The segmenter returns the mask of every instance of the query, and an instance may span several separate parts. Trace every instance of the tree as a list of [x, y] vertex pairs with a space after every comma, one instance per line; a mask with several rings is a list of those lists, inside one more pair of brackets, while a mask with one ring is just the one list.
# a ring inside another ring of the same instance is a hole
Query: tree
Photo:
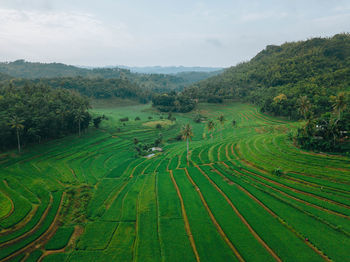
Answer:
[[22, 123], [25, 121], [21, 119], [17, 116], [15, 115], [11, 117], [10, 120], [9, 124], [12, 129], [16, 129], [17, 142], [18, 146], [18, 151], [20, 154], [21, 150], [20, 139], [19, 131], [24, 128], [24, 125]]
[[221, 138], [223, 138], [222, 134], [223, 126], [224, 128], [224, 123], [226, 120], [223, 114], [220, 114], [220, 115], [217, 119], [221, 125]]
[[75, 120], [78, 122], [78, 132], [80, 138], [81, 135], [81, 124], [83, 120], [84, 122], [85, 116], [85, 115], [82, 109], [78, 109], [76, 112]]
[[232, 126], [235, 127], [236, 127], [236, 123], [237, 125], [236, 120], [232, 120]]
[[187, 163], [189, 163], [189, 140], [192, 140], [193, 135], [192, 126], [191, 128], [190, 124], [185, 124], [187, 125], [183, 126], [181, 134], [182, 134], [182, 139], [185, 140], [186, 140], [187, 146]]
[[346, 93], [344, 92], [340, 92], [336, 97], [332, 97], [333, 103], [333, 107], [334, 111], [338, 114], [338, 119], [342, 118], [341, 117], [341, 113], [346, 109], [348, 103]]
[[210, 132], [211, 138], [213, 138], [213, 131], [215, 127], [215, 122], [213, 120], [209, 120], [207, 123], [207, 127], [209, 134]]
[[308, 115], [310, 111], [311, 107], [310, 101], [308, 100], [307, 96], [303, 96], [298, 99], [299, 110], [298, 108], [299, 113], [303, 116], [305, 120], [308, 118]]

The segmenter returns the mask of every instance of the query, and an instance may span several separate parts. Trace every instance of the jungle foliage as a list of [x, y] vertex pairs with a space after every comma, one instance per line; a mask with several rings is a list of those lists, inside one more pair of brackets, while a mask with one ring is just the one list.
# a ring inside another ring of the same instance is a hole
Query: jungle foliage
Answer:
[[199, 98], [200, 100], [214, 102], [219, 99], [238, 99], [259, 105], [262, 111], [294, 119], [303, 117], [298, 111], [298, 99], [302, 96], [306, 96], [312, 105], [312, 110], [316, 116], [331, 111], [331, 105], [330, 97], [350, 88], [350, 34], [338, 34], [331, 38], [315, 38], [305, 41], [286, 43], [280, 46], [270, 45], [248, 62], [242, 63], [228, 69], [223, 73], [200, 82], [184, 90], [183, 94], [192, 98]]
[[89, 105], [89, 101], [77, 93], [66, 89], [57, 88], [57, 89], [41, 84], [33, 85], [16, 86], [10, 85], [0, 87], [0, 150], [18, 145], [20, 151], [20, 145], [26, 144], [32, 142], [39, 142], [46, 139], [60, 137], [72, 133], [79, 132], [88, 127], [91, 117], [88, 111]]

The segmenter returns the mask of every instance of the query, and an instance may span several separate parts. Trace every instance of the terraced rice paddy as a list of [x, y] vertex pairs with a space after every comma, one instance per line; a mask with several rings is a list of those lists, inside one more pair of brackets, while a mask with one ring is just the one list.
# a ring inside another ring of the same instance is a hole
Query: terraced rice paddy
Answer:
[[[205, 123], [193, 123], [193, 114], [175, 114], [177, 121], [156, 129], [151, 121], [162, 121], [160, 115], [147, 106], [99, 108], [93, 110], [108, 117], [99, 130], [91, 129], [80, 138], [73, 136], [36, 146], [19, 156], [11, 152], [0, 156], [0, 261], [232, 261], [350, 261], [350, 159], [346, 157], [308, 152], [298, 149], [288, 137], [288, 133], [296, 128], [299, 124], [260, 114], [255, 107], [243, 104], [213, 105], [200, 105], [200, 113], [214, 120], [221, 113], [227, 118], [221, 135], [219, 126], [212, 138], [206, 132]], [[137, 157], [134, 149], [133, 138], [149, 144], [159, 137], [159, 132], [163, 135], [164, 151], [151, 158]], [[187, 163], [185, 142], [168, 141], [179, 133], [181, 125], [190, 122], [195, 135], [190, 145], [190, 157]], [[279, 167], [284, 173], [277, 177], [272, 171]], [[130, 120], [124, 125], [117, 120], [128, 116]], [[231, 126], [232, 119], [237, 121], [236, 127]], [[137, 115], [141, 121], [133, 121]]]

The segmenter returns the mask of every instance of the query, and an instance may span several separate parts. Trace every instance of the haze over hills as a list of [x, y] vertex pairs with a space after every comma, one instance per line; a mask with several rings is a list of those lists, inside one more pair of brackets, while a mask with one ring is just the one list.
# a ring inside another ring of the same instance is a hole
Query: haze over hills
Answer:
[[157, 66], [137, 67], [132, 67], [128, 66], [118, 65], [117, 67], [121, 68], [128, 69], [132, 72], [138, 73], [151, 74], [176, 74], [186, 72], [214, 72], [223, 70], [225, 68], [217, 67], [195, 67], [175, 66]]

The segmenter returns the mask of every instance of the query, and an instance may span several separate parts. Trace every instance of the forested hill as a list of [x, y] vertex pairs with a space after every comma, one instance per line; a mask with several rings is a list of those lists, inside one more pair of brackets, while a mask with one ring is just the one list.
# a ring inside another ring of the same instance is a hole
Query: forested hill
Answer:
[[313, 111], [317, 115], [331, 110], [330, 96], [335, 95], [341, 91], [350, 90], [350, 34], [338, 34], [331, 38], [315, 38], [305, 41], [286, 43], [280, 46], [270, 45], [249, 61], [230, 68], [221, 74], [207, 79], [185, 89], [184, 94], [196, 98], [206, 100], [219, 101], [223, 98], [232, 98], [252, 102], [261, 106], [261, 110], [293, 118], [299, 118], [297, 107], [299, 98], [306, 95], [313, 106]]
[[13, 62], [4, 62], [0, 63], [0, 72], [11, 76], [15, 78], [31, 79], [64, 78], [71, 78], [80, 77], [92, 79], [127, 79], [134, 84], [138, 85], [142, 88], [157, 92], [181, 91], [187, 86], [196, 82], [217, 74], [221, 71], [209, 72], [192, 72], [180, 73], [175, 75], [159, 74], [150, 74], [134, 73], [127, 69], [117, 68], [83, 68], [57, 63], [33, 63], [22, 60], [18, 60]]

